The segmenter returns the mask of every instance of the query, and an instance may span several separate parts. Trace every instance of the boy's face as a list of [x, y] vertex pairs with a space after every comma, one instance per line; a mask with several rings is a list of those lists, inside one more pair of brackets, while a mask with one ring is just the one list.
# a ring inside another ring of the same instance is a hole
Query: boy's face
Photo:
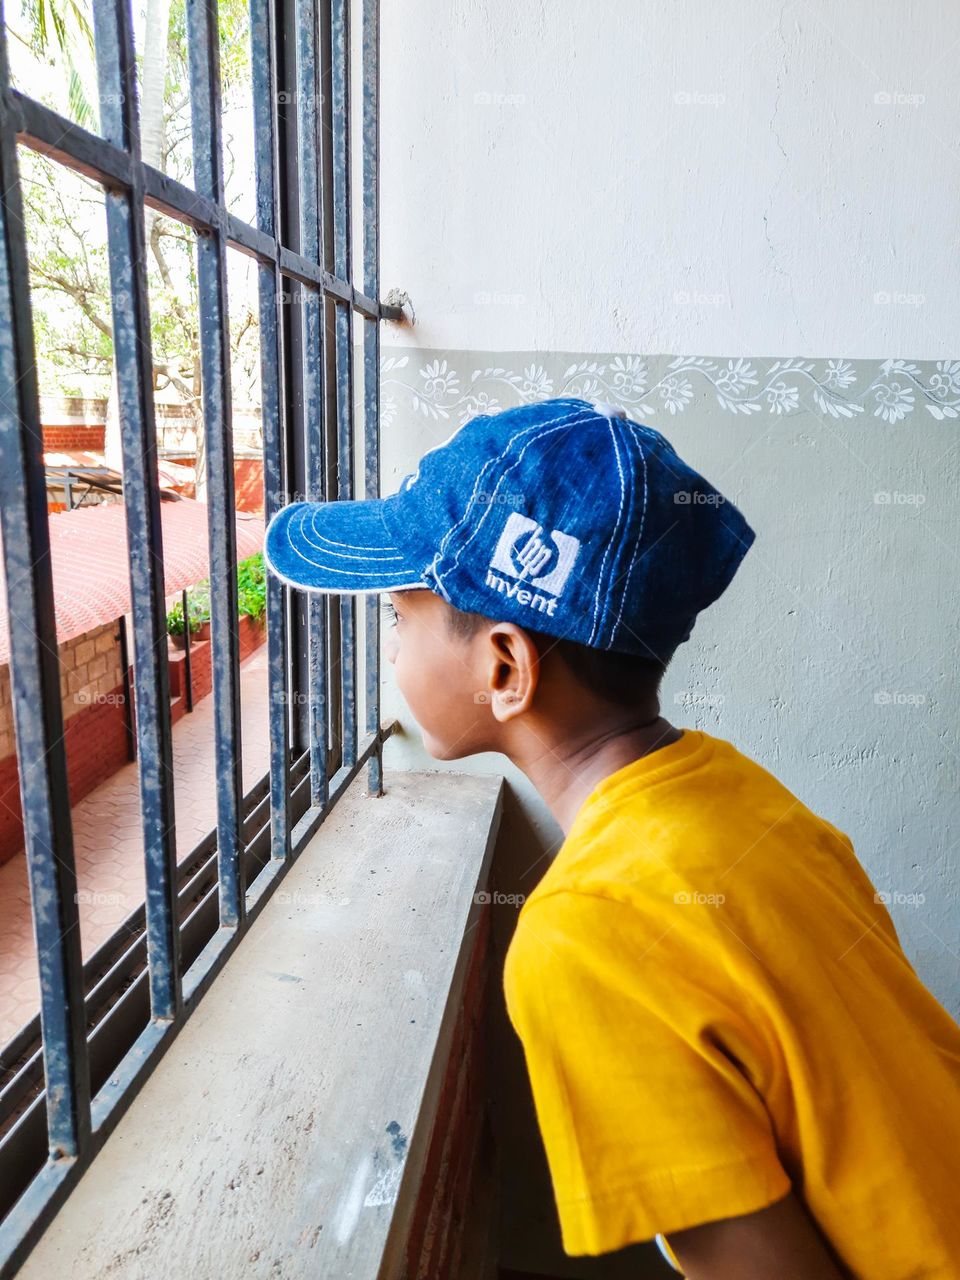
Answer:
[[398, 686], [423, 734], [424, 747], [436, 759], [455, 759], [481, 751], [498, 749], [495, 743], [498, 724], [490, 705], [490, 644], [485, 632], [469, 638], [456, 635], [448, 625], [449, 606], [428, 588], [388, 593], [398, 620], [386, 631], [384, 651], [388, 661], [394, 666]]

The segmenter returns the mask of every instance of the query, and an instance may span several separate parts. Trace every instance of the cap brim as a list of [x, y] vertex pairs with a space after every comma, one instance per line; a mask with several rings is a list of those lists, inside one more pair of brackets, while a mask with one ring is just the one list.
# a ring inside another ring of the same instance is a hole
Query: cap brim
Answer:
[[394, 544], [382, 519], [383, 498], [359, 501], [301, 502], [290, 504], [276, 513], [267, 526], [264, 544], [264, 556], [267, 568], [283, 581], [299, 589], [338, 594], [384, 592], [425, 586], [422, 564], [413, 563], [409, 555]]

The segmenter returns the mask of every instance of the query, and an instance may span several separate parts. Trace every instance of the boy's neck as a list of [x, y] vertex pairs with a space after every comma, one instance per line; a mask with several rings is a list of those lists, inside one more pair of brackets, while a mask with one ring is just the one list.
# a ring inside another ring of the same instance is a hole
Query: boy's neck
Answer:
[[619, 725], [613, 728], [595, 730], [580, 737], [550, 741], [538, 733], [528, 749], [512, 761], [524, 772], [550, 809], [565, 835], [569, 831], [577, 812], [593, 790], [603, 779], [641, 757], [677, 741], [683, 732], [658, 715], [645, 722]]

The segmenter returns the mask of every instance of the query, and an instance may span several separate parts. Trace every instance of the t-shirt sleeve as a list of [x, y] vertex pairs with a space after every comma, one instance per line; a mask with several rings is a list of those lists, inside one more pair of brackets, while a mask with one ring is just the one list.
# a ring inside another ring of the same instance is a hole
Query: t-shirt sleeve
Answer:
[[672, 984], [651, 956], [658, 940], [652, 936], [645, 956], [629, 903], [562, 890], [530, 903], [521, 916], [507, 956], [503, 982], [509, 1015], [522, 1043], [557, 1206], [564, 1249], [570, 1255], [597, 1255], [665, 1233], [758, 1210], [784, 1197], [792, 1185], [779, 1160], [769, 1117], [762, 1099], [734, 1057], [726, 1052], [711, 1024], [714, 1009], [707, 1000], [698, 1008], [695, 979]]

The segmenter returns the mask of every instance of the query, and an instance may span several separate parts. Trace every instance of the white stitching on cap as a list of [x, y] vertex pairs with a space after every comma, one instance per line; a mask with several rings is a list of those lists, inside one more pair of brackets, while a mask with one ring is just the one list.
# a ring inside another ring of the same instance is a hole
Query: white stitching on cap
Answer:
[[611, 648], [620, 625], [632, 574], [645, 527], [648, 498], [647, 463], [643, 448], [639, 440], [634, 437], [634, 442], [637, 447], [643, 467], [643, 478], [644, 482], [643, 499], [640, 528], [627, 571], [626, 580], [617, 616], [610, 637]]
[[[494, 488], [491, 497], [495, 497], [500, 486], [506, 479], [509, 473], [522, 462], [525, 452], [535, 443], [544, 436], [560, 431], [573, 424], [571, 420], [555, 426], [526, 442], [515, 460], [501, 476]], [[447, 577], [457, 566], [461, 554], [477, 535], [484, 521], [495, 504], [491, 500], [470, 536], [457, 551], [450, 567], [446, 572]], [[518, 433], [511, 441], [524, 433]]]
[[[557, 422], [561, 421], [563, 413], [555, 417], [550, 417], [544, 422], [538, 422], [519, 431], [515, 431], [511, 437], [496, 456], [487, 460], [477, 473], [473, 488], [462, 515], [458, 521], [447, 530], [440, 541], [438, 556], [442, 556], [447, 548], [447, 543], [466, 521], [472, 507], [481, 483], [485, 478], [486, 474], [503, 456], [515, 441], [520, 439], [522, 435], [529, 435], [531, 431], [538, 431]], [[583, 410], [579, 410], [572, 416], [582, 415]], [[452, 566], [447, 572], [452, 572]]]
[[511, 447], [515, 441], [524, 435], [559, 421], [563, 414], [556, 418], [548, 419], [543, 423], [533, 424], [513, 434], [495, 457], [490, 458], [483, 466], [478, 474], [472, 491], [461, 516], [440, 540], [437, 556], [434, 561], [445, 552], [446, 545], [452, 536], [466, 521], [469, 514], [480, 485], [489, 469], [493, 467]]
[[[393, 551], [397, 554], [388, 551], [380, 556], [352, 556], [345, 552], [328, 551], [317, 542], [312, 540], [304, 528], [307, 512], [301, 512], [298, 522], [296, 518], [284, 522], [287, 540], [292, 550], [307, 563], [319, 563], [303, 553], [299, 546], [294, 544], [291, 537], [291, 526], [297, 523], [298, 535], [306, 545], [322, 553], [343, 558], [380, 561], [393, 560], [403, 561], [407, 558], [394, 547]], [[335, 541], [317, 533], [315, 525], [317, 513], [310, 511], [311, 524], [310, 533], [313, 537], [334, 547], [341, 546], [369, 552], [383, 552], [387, 550], [383, 547], [377, 547]]]
[[[391, 559], [402, 559], [406, 558], [394, 548], [397, 553], [393, 554], [382, 546], [370, 546], [363, 544], [353, 544], [330, 539], [317, 531], [316, 524], [319, 512], [312, 509], [309, 513], [311, 522], [310, 533], [316, 538], [332, 546], [350, 547], [355, 550], [387, 553], [379, 556], [380, 560]], [[308, 545], [318, 550], [324, 550], [315, 542], [311, 542], [304, 528], [306, 512], [300, 516], [300, 534]], [[385, 535], [390, 532], [384, 527]], [[335, 503], [325, 504], [334, 507]], [[360, 559], [364, 557], [348, 557]], [[344, 553], [331, 553], [340, 555]]]
[[412, 582], [387, 584], [357, 588], [323, 587], [308, 585], [288, 577], [271, 566], [271, 572], [287, 584], [301, 591], [316, 594], [350, 595], [385, 594], [390, 592], [415, 589], [430, 589], [422, 579]]
[[[303, 554], [301, 550], [293, 544], [291, 536], [291, 526], [294, 522], [292, 520], [287, 522], [284, 531], [288, 544], [303, 563], [310, 565], [324, 572], [351, 575], [355, 578], [360, 575], [354, 570], [340, 570], [334, 569], [322, 561]], [[385, 569], [366, 574], [370, 577], [381, 577], [390, 576], [393, 570]], [[264, 542], [264, 552], [266, 549], [266, 542]]]
[[422, 579], [412, 582], [373, 586], [349, 590], [345, 589], [335, 590], [309, 586], [290, 577], [277, 568], [270, 556], [265, 542], [263, 549], [264, 559], [269, 569], [273, 574], [284, 582], [302, 591], [323, 592], [341, 595], [345, 594], [352, 595], [376, 593], [383, 593], [407, 589], [424, 588], [426, 585]]
[[[541, 434], [526, 442], [517, 457], [503, 473], [497, 482], [491, 496], [495, 498], [497, 491], [506, 479], [510, 472], [522, 462], [525, 453], [529, 447], [539, 439], [573, 425], [578, 421], [582, 420], [585, 415], [580, 413], [556, 426], [552, 426], [549, 430], [544, 430]], [[470, 536], [457, 551], [450, 567], [443, 576], [449, 576], [457, 566], [461, 554], [477, 535], [495, 503], [492, 501], [486, 505], [486, 509]], [[552, 419], [545, 423], [539, 424], [535, 427], [528, 428], [523, 432], [516, 433], [507, 444], [498, 456], [498, 460], [514, 441], [527, 432], [547, 427], [558, 419]], [[466, 511], [464, 515], [458, 523], [462, 523], [466, 515]], [[591, 410], [590, 416], [597, 416]], [[439, 575], [436, 580], [440, 581]]]
[[616, 524], [613, 535], [607, 544], [599, 571], [596, 591], [594, 601], [593, 624], [587, 643], [592, 643], [598, 627], [599, 603], [605, 565], [611, 548], [619, 531], [624, 509], [626, 489], [623, 470], [621, 466], [619, 450], [612, 423], [608, 418], [607, 423], [613, 445], [621, 487], [621, 492]]

